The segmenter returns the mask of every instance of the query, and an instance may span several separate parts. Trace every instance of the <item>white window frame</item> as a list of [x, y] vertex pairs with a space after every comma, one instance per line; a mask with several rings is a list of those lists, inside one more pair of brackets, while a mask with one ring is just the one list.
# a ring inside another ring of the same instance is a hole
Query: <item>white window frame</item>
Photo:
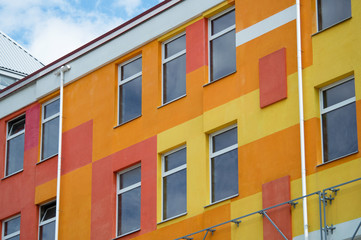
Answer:
[[[183, 170], [187, 170], [187, 160], [186, 158], [186, 163], [171, 170], [167, 171], [165, 171], [165, 157], [183, 149], [186, 149], [186, 145], [182, 145], [184, 146], [179, 147], [168, 152], [162, 155], [162, 159], [161, 172], [162, 180], [161, 184], [162, 188], [161, 190], [162, 198], [162, 209], [161, 213], [162, 217], [162, 221], [167, 221], [178, 217], [183, 215], [187, 213], [187, 212], [182, 213], [178, 215], [168, 218], [164, 218], [164, 183], [164, 178], [168, 176]], [[186, 194], [187, 196], [187, 191]]]
[[[236, 26], [236, 24], [232, 25], [227, 28], [216, 34], [212, 35], [212, 21], [221, 16], [224, 15], [233, 10], [235, 10], [235, 6], [233, 6], [213, 16], [208, 19], [208, 77], [208, 82], [210, 83], [216, 81], [225, 77], [229, 75], [227, 75], [226, 75], [218, 79], [211, 81], [211, 41], [233, 30], [235, 30]], [[230, 75], [231, 74], [233, 73], [228, 74]]]
[[120, 235], [118, 235], [118, 221], [119, 223], [118, 217], [119, 213], [118, 202], [118, 196], [124, 193], [139, 187], [141, 188], [141, 181], [131, 185], [122, 189], [119, 189], [119, 176], [125, 173], [140, 167], [141, 170], [141, 164], [137, 164], [135, 165], [130, 167], [117, 173], [116, 182], [117, 180], [116, 187], [117, 187], [116, 192], [116, 234], [115, 234], [117, 239], [118, 238], [138, 231], [141, 229], [141, 226], [137, 229], [131, 231]]
[[164, 86], [164, 65], [169, 62], [175, 59], [184, 55], [186, 55], [186, 48], [183, 50], [167, 58], [165, 58], [165, 45], [173, 41], [174, 40], [183, 36], [186, 35], [186, 32], [182, 32], [182, 33], [175, 36], [169, 39], [162, 43], [162, 84], [162, 105], [164, 105], [170, 103], [179, 99], [185, 96], [186, 94], [183, 95], [176, 98], [170, 101], [166, 102], [165, 103], [164, 94], [165, 89]]
[[238, 148], [238, 133], [237, 136], [237, 143], [218, 151], [213, 153], [213, 137], [215, 136], [223, 133], [234, 128], [237, 128], [237, 132], [238, 130], [237, 124], [236, 124], [229, 126], [220, 130], [209, 135], [209, 163], [210, 183], [210, 205], [212, 205], [234, 197], [239, 195], [238, 190], [236, 195], [229, 196], [223, 199], [216, 201], [213, 202], [212, 199], [212, 158], [216, 157], [223, 154], [231, 151]]
[[[39, 207], [39, 220], [38, 235], [38, 239], [41, 240], [40, 237], [40, 230], [41, 226], [45, 225], [52, 222], [56, 221], [56, 216], [50, 219], [43, 221], [42, 222], [41, 215], [41, 209], [47, 205], [49, 205], [53, 203], [55, 204], [53, 207], [49, 207], [46, 211], [47, 211], [52, 208], [55, 208], [56, 211], [56, 203], [55, 201], [50, 201], [52, 202], [48, 202], [44, 204]], [[46, 212], [45, 212], [43, 217], [44, 217]]]
[[21, 215], [19, 214], [17, 215], [7, 219], [2, 222], [2, 238], [0, 239], [5, 240], [18, 236], [20, 236], [20, 229], [19, 227], [19, 231], [17, 231], [6, 236], [5, 235], [5, 223], [10, 221], [14, 219], [19, 217], [20, 219], [20, 223], [21, 221]]
[[[43, 134], [44, 124], [45, 124], [50, 121], [60, 116], [60, 108], [58, 113], [51, 116], [47, 118], [44, 118], [45, 112], [45, 106], [46, 106], [51, 103], [59, 99], [59, 97], [56, 97], [42, 104], [42, 117], [41, 122], [42, 120], [41, 127], [41, 136], [40, 153], [40, 161], [44, 161], [53, 157], [59, 154], [59, 148], [57, 153], [46, 158], [43, 158], [42, 149], [43, 151], [43, 143], [44, 145], [43, 138]], [[60, 127], [59, 125], [58, 128]]]
[[[8, 161], [7, 156], [8, 158], [8, 142], [12, 139], [22, 134], [24, 134], [24, 138], [25, 136], [26, 119], [26, 115], [25, 114], [21, 114], [21, 115], [14, 118], [7, 122], [6, 137], [5, 160], [5, 164], [4, 173], [5, 177], [7, 177], [15, 174], [19, 172], [23, 171], [23, 168], [15, 172], [10, 174], [6, 174], [6, 172]], [[23, 116], [25, 120], [24, 128], [25, 129], [13, 135], [10, 135], [9, 137], [9, 123], [12, 122], [18, 122], [16, 121], [22, 118]]]
[[[139, 116], [124, 122], [121, 122], [120, 115], [120, 110], [121, 105], [120, 98], [120, 92], [119, 90], [121, 85], [123, 85], [141, 76], [142, 76], [143, 68], [143, 62], [142, 64], [142, 68], [140, 72], [136, 73], [129, 77], [123, 80], [121, 79], [122, 73], [122, 67], [140, 58], [142, 58], [142, 56], [141, 54], [124, 62], [118, 65], [118, 86], [117, 90], [118, 94], [118, 98], [117, 119], [117, 124], [120, 125], [121, 125], [128, 122], [133, 120]], [[142, 105], [141, 108], [142, 110]]]
[[325, 163], [331, 162], [338, 159], [354, 154], [355, 152], [350, 153], [343, 156], [338, 157], [338, 158], [327, 161], [325, 161], [324, 156], [324, 148], [323, 129], [322, 118], [323, 114], [325, 114], [331, 111], [338, 109], [351, 103], [356, 102], [356, 96], [350, 98], [326, 108], [324, 108], [323, 96], [323, 92], [329, 89], [346, 82], [355, 79], [353, 75], [342, 80], [338, 81], [320, 89], [319, 91], [320, 105], [320, 115], [321, 133], [321, 137], [322, 157], [322, 162]]

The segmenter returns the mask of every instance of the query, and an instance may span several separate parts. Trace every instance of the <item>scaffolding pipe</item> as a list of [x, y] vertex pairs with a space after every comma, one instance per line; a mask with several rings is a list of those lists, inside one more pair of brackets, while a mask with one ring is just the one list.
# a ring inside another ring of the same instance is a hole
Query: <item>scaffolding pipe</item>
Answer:
[[[296, 22], [297, 26], [297, 55], [298, 77], [298, 81], [299, 103], [299, 110], [300, 132], [300, 139], [301, 161], [301, 168], [302, 190], [302, 196], [307, 195], [306, 180], [306, 175], [305, 152], [305, 140], [304, 123], [304, 119], [303, 92], [303, 88], [302, 65], [302, 59], [301, 36], [301, 23], [300, 4], [300, 0], [296, 0], [297, 12]], [[303, 213], [304, 235], [304, 240], [308, 240], [308, 223], [307, 202], [307, 198], [303, 198]]]
[[59, 236], [59, 224], [60, 202], [60, 187], [61, 171], [62, 149], [62, 137], [63, 115], [63, 97], [64, 77], [64, 73], [69, 70], [70, 70], [70, 66], [69, 65], [65, 65], [60, 68], [56, 73], [56, 75], [60, 75], [60, 97], [59, 118], [59, 128], [58, 149], [58, 156], [57, 177], [57, 182], [56, 203], [56, 213], [55, 234], [55, 240], [58, 240]]

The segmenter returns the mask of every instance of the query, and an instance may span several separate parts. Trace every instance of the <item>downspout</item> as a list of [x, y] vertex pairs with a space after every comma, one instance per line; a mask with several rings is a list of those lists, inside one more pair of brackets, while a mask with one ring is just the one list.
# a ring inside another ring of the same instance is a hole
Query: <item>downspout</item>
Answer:
[[58, 240], [59, 232], [59, 224], [60, 202], [60, 189], [61, 171], [62, 149], [62, 138], [63, 116], [63, 96], [64, 78], [64, 74], [65, 72], [70, 70], [70, 66], [69, 65], [65, 65], [60, 68], [55, 74], [60, 76], [60, 99], [59, 120], [59, 129], [58, 150], [58, 157], [57, 178], [57, 182], [56, 203], [56, 213], [55, 234], [55, 240]]
[[[304, 121], [304, 117], [303, 94], [303, 88], [302, 65], [302, 59], [301, 36], [301, 23], [300, 4], [300, 0], [296, 0], [297, 15], [296, 19], [297, 29], [297, 57], [298, 79], [299, 111], [300, 133], [300, 140], [301, 162], [301, 167], [302, 189], [302, 196], [307, 195], [306, 184], [306, 175], [305, 152], [305, 142]], [[308, 240], [308, 223], [307, 202], [307, 198], [303, 198], [303, 213], [304, 235], [304, 240]]]

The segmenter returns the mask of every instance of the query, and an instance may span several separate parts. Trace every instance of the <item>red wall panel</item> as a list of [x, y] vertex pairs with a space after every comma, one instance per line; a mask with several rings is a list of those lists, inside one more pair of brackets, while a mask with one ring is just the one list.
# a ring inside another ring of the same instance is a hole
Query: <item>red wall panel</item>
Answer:
[[190, 25], [186, 29], [186, 52], [187, 56], [186, 71], [188, 73], [193, 71], [202, 66], [208, 65], [208, 44], [207, 40], [208, 36], [207, 25], [207, 19], [202, 19]]
[[260, 107], [262, 108], [286, 98], [287, 98], [287, 87], [286, 48], [283, 48], [259, 59], [259, 77], [260, 99]]
[[[270, 207], [280, 203], [285, 202], [290, 200], [290, 176], [287, 176], [280, 178], [262, 185], [262, 192], [263, 208]], [[288, 239], [292, 239], [292, 232], [291, 211], [289, 203], [267, 211], [268, 216], [269, 216], [287, 238]], [[281, 235], [265, 216], [263, 219], [263, 239], [268, 240], [282, 240], [283, 238]]]
[[91, 222], [91, 240], [111, 239], [115, 237], [116, 229], [116, 173], [126, 169], [138, 163], [141, 163], [141, 230], [132, 234], [122, 237], [122, 239], [129, 239], [142, 234], [152, 231], [156, 229], [156, 194], [157, 190], [156, 186], [157, 172], [157, 151], [156, 137], [150, 138], [93, 163], [92, 172], [92, 199]]
[[41, 107], [40, 104], [36, 104], [30, 108], [26, 111], [26, 115], [25, 134], [25, 145], [24, 147], [25, 151], [33, 147], [34, 147], [38, 146], [39, 142], [40, 122], [40, 111]]

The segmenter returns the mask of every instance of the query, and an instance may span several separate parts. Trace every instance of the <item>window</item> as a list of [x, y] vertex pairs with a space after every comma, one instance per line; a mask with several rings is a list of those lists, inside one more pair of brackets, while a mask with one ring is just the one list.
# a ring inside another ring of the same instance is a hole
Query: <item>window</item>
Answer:
[[41, 156], [41, 160], [47, 159], [58, 154], [59, 127], [59, 120], [60, 102], [59, 97], [58, 99], [54, 99], [48, 102], [43, 105], [42, 114], [42, 137]]
[[40, 215], [39, 228], [39, 240], [51, 240], [55, 239], [55, 227], [56, 221], [55, 223], [56, 217], [56, 202], [52, 202], [44, 205], [40, 207], [40, 212], [39, 217]]
[[318, 0], [317, 2], [318, 16], [318, 29], [319, 31], [329, 27], [342, 21], [346, 19], [351, 17], [351, 0]]
[[127, 122], [141, 115], [142, 105], [142, 57], [138, 57], [134, 59], [123, 64], [119, 66], [119, 121], [118, 119], [119, 124]]
[[2, 230], [3, 228], [2, 240], [19, 240], [20, 238], [20, 217], [19, 215], [4, 221], [3, 223]]
[[163, 220], [175, 217], [180, 215], [186, 213], [187, 209], [186, 176], [186, 147], [181, 147], [170, 152], [162, 156], [162, 170], [163, 204]]
[[141, 166], [135, 166], [125, 171], [118, 173], [117, 178], [117, 236], [119, 236], [134, 232], [140, 229], [140, 221], [141, 199]]
[[186, 94], [186, 34], [181, 35], [171, 39], [163, 44], [163, 54], [162, 58], [163, 66], [163, 103], [166, 103], [181, 97]]
[[324, 162], [327, 162], [358, 152], [357, 127], [356, 118], [355, 88], [354, 79], [355, 78], [351, 77], [342, 81], [324, 88], [320, 90], [321, 115], [323, 150], [323, 158]]
[[210, 135], [210, 146], [211, 186], [211, 201], [212, 203], [216, 202], [238, 195], [238, 151], [237, 128], [236, 126], [232, 126]]
[[22, 116], [8, 122], [7, 127], [7, 147], [6, 156], [5, 177], [15, 173], [20, 171], [23, 169], [24, 153], [24, 149], [25, 127], [25, 115]]
[[236, 71], [236, 58], [235, 35], [235, 10], [233, 9], [223, 13], [215, 16], [210, 19], [209, 28], [209, 39], [210, 61], [210, 82], [217, 80], [230, 74]]

